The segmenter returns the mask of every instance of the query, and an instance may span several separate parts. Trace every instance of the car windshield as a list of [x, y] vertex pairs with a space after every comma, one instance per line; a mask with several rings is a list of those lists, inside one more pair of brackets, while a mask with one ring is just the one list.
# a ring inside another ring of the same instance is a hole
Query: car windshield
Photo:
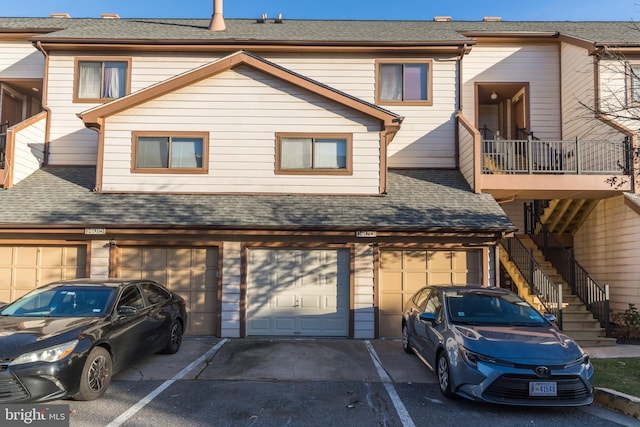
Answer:
[[475, 292], [458, 293], [453, 292], [446, 295], [446, 303], [450, 320], [455, 324], [462, 324], [479, 326], [484, 325], [511, 326], [548, 326], [549, 324], [543, 316], [525, 301], [515, 295], [507, 294], [494, 294]]
[[115, 295], [115, 289], [100, 287], [63, 286], [54, 288], [38, 289], [29, 293], [0, 310], [0, 315], [5, 316], [34, 317], [99, 317], [105, 315], [111, 308]]

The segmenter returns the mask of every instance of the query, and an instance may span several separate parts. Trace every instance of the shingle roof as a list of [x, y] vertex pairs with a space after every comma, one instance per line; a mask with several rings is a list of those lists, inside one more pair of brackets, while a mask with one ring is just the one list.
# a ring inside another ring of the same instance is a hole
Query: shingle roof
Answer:
[[281, 43], [372, 44], [378, 43], [447, 44], [465, 43], [472, 40], [462, 35], [469, 32], [529, 34], [536, 33], [548, 35], [558, 33], [599, 44], [640, 44], [640, 28], [636, 22], [572, 22], [530, 21], [526, 22], [504, 21], [497, 22], [455, 21], [448, 22], [420, 21], [296, 20], [284, 20], [282, 24], [275, 24], [272, 19], [264, 23], [257, 23], [255, 19], [225, 19], [227, 30], [220, 32], [208, 31], [209, 19], [102, 19], [80, 18], [69, 19], [61, 18], [5, 18], [0, 18], [0, 32], [60, 29], [35, 37], [44, 41], [70, 41], [115, 40], [132, 42], [165, 43], [184, 41], [207, 43], [262, 43], [277, 42]]
[[46, 167], [37, 171], [12, 188], [0, 191], [0, 228], [48, 226], [159, 227], [163, 226], [207, 228], [348, 230], [353, 229], [373, 229], [395, 231], [511, 231], [516, 228], [489, 194], [475, 194], [457, 170], [391, 170], [388, 179], [388, 194], [381, 196], [246, 195], [102, 194], [93, 192], [95, 181], [95, 169], [87, 167]]

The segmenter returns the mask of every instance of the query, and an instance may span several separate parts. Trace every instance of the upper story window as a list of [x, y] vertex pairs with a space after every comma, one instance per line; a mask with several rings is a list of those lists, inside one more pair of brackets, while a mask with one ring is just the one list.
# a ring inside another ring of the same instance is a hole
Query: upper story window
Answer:
[[635, 104], [640, 104], [640, 62], [631, 62], [628, 69], [629, 77], [629, 99], [630, 103]]
[[432, 90], [431, 86], [432, 60], [379, 60], [376, 62], [377, 72], [377, 103], [391, 105], [405, 104], [424, 105], [432, 105]]
[[352, 135], [344, 134], [278, 134], [276, 144], [276, 173], [285, 174], [352, 174], [351, 154], [352, 150]]
[[142, 173], [208, 173], [208, 134], [204, 133], [185, 132], [179, 133], [143, 132], [133, 132], [133, 164], [132, 171]]
[[106, 101], [123, 97], [130, 92], [130, 59], [126, 58], [115, 58], [103, 59], [84, 58], [80, 59], [76, 59], [76, 83], [74, 97], [74, 101], [79, 102], [87, 102]]

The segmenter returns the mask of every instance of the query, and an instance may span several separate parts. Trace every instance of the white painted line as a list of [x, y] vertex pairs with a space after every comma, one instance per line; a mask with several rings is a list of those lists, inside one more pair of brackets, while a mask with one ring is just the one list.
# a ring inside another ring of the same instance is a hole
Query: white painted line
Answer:
[[196, 360], [191, 363], [170, 379], [166, 381], [114, 420], [107, 425], [107, 427], [119, 427], [126, 421], [145, 406], [176, 381], [183, 378], [185, 376], [198, 365], [216, 353], [229, 339], [226, 338], [217, 343], [217, 344]]
[[405, 406], [399, 397], [393, 385], [393, 382], [380, 363], [378, 355], [369, 340], [365, 340], [365, 345], [366, 345], [379, 376], [394, 406], [402, 424], [405, 427], [416, 427]]

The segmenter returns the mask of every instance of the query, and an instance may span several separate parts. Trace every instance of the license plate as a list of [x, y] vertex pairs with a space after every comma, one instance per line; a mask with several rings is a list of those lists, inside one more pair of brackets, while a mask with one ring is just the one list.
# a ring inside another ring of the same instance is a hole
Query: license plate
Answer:
[[529, 396], [557, 396], [557, 382], [529, 382]]

